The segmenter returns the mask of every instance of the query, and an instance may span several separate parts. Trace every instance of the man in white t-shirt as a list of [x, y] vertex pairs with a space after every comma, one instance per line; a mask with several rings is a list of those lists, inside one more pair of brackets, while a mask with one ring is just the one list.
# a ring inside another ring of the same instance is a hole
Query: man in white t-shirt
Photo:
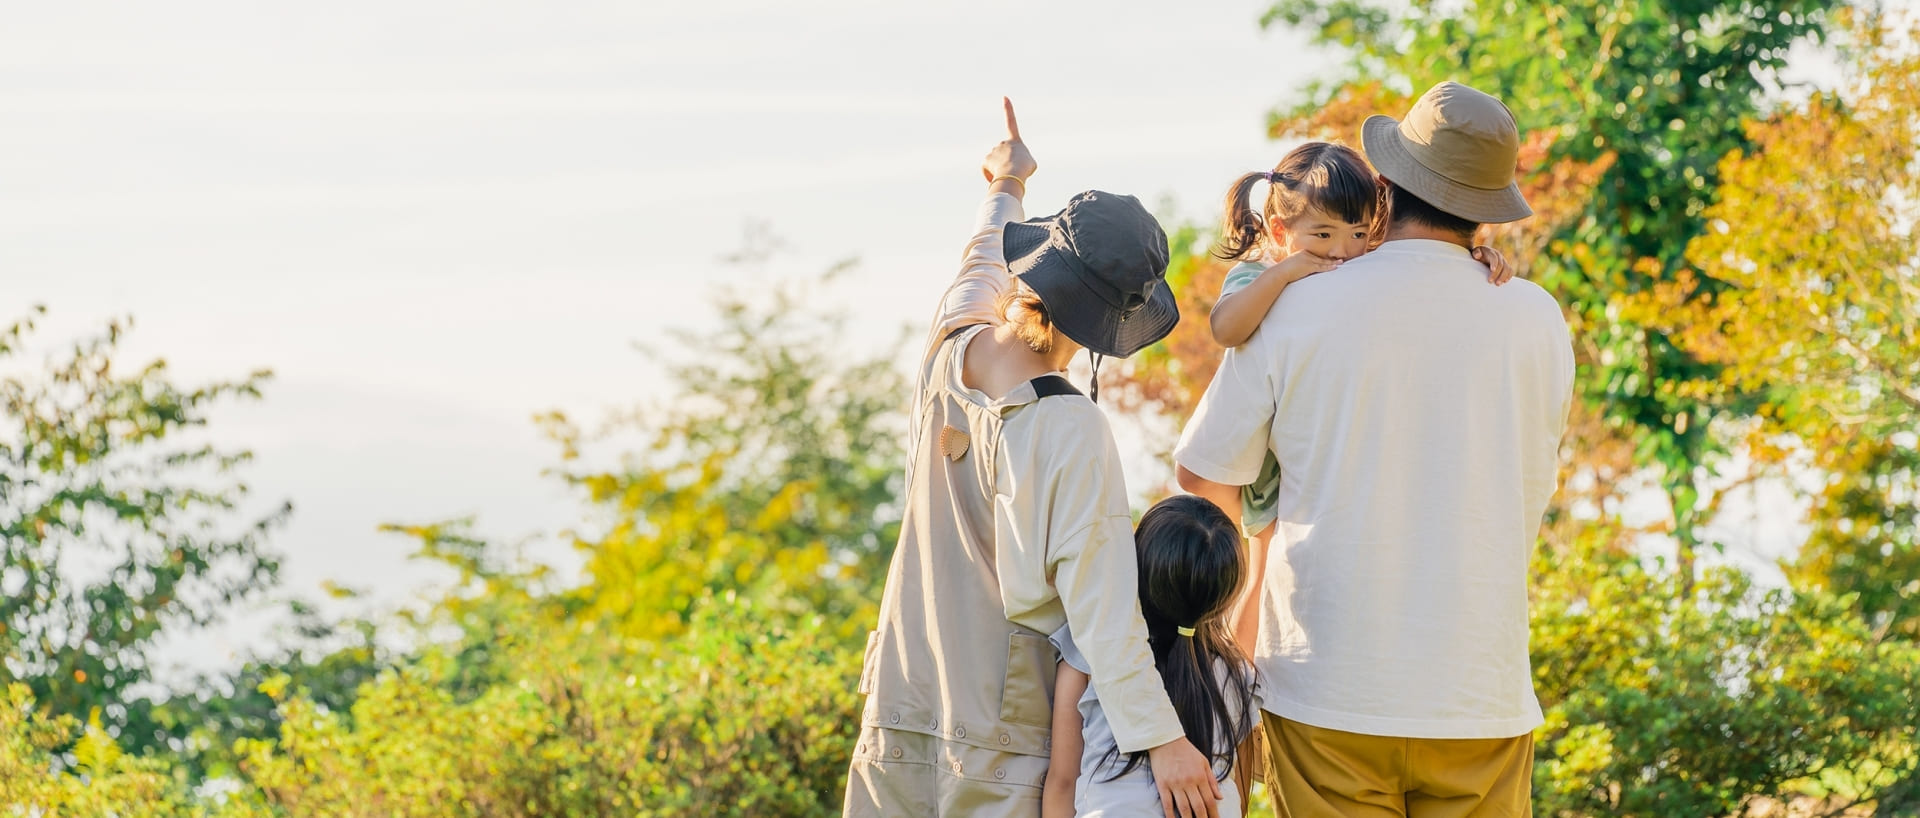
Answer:
[[1423, 96], [1402, 121], [1376, 115], [1362, 130], [1366, 152], [1389, 190], [1390, 223], [1379, 249], [1291, 286], [1249, 342], [1228, 352], [1174, 453], [1182, 487], [1217, 502], [1238, 520], [1239, 487], [1253, 481], [1269, 449], [1280, 463], [1279, 523], [1261, 586], [1258, 646], [1272, 787], [1282, 816], [1530, 815], [1531, 731], [1542, 723], [1528, 657], [1527, 570], [1542, 515], [1557, 486], [1557, 455], [1571, 395], [1574, 364], [1567, 325], [1554, 298], [1528, 281], [1488, 288], [1485, 268], [1468, 253], [1477, 227], [1532, 215], [1513, 180], [1519, 139], [1512, 115], [1498, 99], [1456, 83], [1442, 83]]

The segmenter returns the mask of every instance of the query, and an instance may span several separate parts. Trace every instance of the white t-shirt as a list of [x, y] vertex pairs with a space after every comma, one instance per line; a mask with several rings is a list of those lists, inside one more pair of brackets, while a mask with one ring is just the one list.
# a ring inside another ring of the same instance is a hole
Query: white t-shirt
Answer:
[[1305, 724], [1363, 734], [1425, 738], [1498, 738], [1524, 735], [1542, 722], [1528, 659], [1527, 569], [1542, 515], [1557, 486], [1557, 452], [1569, 406], [1574, 367], [1569, 332], [1556, 301], [1537, 285], [1517, 279], [1496, 288], [1465, 248], [1438, 241], [1401, 240], [1291, 285], [1247, 344], [1229, 351], [1176, 448], [1175, 461], [1203, 478], [1234, 486], [1251, 482], [1269, 449], [1281, 463], [1278, 527], [1262, 588], [1256, 662], [1263, 677], [1263, 709]]

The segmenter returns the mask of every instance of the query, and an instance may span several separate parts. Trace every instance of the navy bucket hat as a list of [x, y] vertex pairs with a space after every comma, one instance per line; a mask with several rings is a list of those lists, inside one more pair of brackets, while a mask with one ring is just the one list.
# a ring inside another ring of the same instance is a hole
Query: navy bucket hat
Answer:
[[1041, 299], [1054, 326], [1073, 341], [1097, 354], [1125, 358], [1167, 336], [1179, 321], [1179, 309], [1164, 276], [1169, 258], [1167, 234], [1134, 196], [1088, 190], [1074, 197], [1065, 208], [1053, 215], [1004, 225], [1003, 246], [1010, 273], [1018, 278]]

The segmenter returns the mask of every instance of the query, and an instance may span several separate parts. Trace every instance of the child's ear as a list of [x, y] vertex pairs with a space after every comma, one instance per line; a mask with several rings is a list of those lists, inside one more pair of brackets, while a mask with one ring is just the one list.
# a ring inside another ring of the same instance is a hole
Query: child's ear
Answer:
[[1271, 246], [1282, 249], [1287, 249], [1290, 244], [1290, 233], [1284, 219], [1276, 215], [1269, 215], [1267, 219], [1267, 231]]

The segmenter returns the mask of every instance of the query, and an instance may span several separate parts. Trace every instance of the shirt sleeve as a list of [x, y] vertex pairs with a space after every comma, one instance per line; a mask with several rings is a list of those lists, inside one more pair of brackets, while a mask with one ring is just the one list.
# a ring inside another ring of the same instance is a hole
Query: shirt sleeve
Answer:
[[1267, 267], [1264, 265], [1247, 262], [1242, 262], [1231, 268], [1223, 280], [1221, 290], [1218, 298], [1224, 298], [1244, 288], [1256, 280]]
[[1156, 669], [1138, 599], [1137, 561], [1120, 459], [1104, 414], [1085, 399], [1053, 398], [1024, 407], [1004, 426], [995, 502], [996, 564], [1008, 620], [1045, 632], [1057, 629], [1061, 610], [1122, 753], [1149, 749], [1185, 736]]
[[1247, 344], [1227, 350], [1221, 365], [1186, 425], [1174, 453], [1175, 462], [1204, 479], [1227, 485], [1244, 486], [1254, 483], [1268, 449], [1277, 398], [1269, 344]]
[[1003, 248], [1003, 231], [1006, 223], [1025, 219], [1020, 199], [1006, 193], [992, 193], [983, 201], [977, 213], [974, 232], [965, 249], [960, 273], [943, 295], [924, 348], [930, 357], [941, 340], [955, 328], [982, 323], [996, 324], [1000, 321], [997, 308], [999, 298], [1011, 285]]
[[1061, 660], [1080, 672], [1090, 674], [1090, 668], [1084, 656], [1079, 650], [1072, 637], [1070, 626], [1062, 625], [1049, 636], [1049, 640], [1060, 653]]

